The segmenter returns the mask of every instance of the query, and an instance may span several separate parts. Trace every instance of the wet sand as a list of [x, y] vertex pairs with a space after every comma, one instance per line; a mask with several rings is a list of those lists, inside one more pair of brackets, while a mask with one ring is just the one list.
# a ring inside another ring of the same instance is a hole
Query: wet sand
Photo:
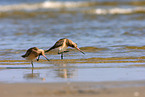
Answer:
[[16, 83], [10, 84], [0, 83], [0, 91], [1, 97], [49, 97], [75, 97], [97, 97], [95, 96], [100, 97], [145, 97], [145, 91], [144, 93], [145, 87], [145, 81], [136, 81], [132, 82], [84, 82], [60, 83]]
[[[73, 64], [80, 63], [144, 63], [145, 61], [145, 56], [138, 57], [132, 56], [130, 57], [114, 57], [104, 58], [96, 57], [81, 59], [62, 59], [64, 60], [56, 59], [50, 59], [51, 61], [50, 60], [49, 64], [53, 64], [55, 63], [59, 64], [64, 63], [69, 63]], [[18, 65], [31, 64], [26, 60], [0, 60], [0, 64], [3, 65]], [[42, 59], [38, 62], [48, 62], [47, 60], [43, 59]], [[37, 62], [36, 60], [33, 61]]]

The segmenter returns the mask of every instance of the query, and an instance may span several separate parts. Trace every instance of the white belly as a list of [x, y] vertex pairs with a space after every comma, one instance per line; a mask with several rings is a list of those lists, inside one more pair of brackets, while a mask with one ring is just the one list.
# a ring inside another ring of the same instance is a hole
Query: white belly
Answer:
[[26, 60], [31, 60], [31, 61], [37, 58], [36, 55], [32, 54], [30, 54], [27, 58], [26, 56]]

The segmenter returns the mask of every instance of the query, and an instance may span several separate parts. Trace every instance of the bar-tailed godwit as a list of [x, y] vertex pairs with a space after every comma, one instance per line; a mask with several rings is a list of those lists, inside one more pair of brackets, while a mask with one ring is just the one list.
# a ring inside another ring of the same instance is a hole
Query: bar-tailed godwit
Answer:
[[81, 52], [81, 53], [85, 54], [83, 51], [78, 48], [76, 43], [75, 43], [71, 40], [65, 38], [61, 38], [63, 39], [58, 40], [51, 48], [45, 51], [46, 52], [48, 52], [52, 50], [53, 49], [58, 48], [58, 54], [61, 54], [61, 59], [63, 59], [63, 53], [68, 52], [67, 50], [66, 52], [66, 50], [68, 46], [74, 48], [75, 48]]
[[49, 62], [49, 59], [45, 56], [44, 51], [43, 49], [39, 49], [36, 47], [31, 47], [33, 48], [29, 48], [26, 52], [25, 55], [22, 55], [23, 58], [27, 58], [26, 59], [31, 61], [32, 66], [33, 68], [33, 60], [37, 58], [38, 58], [37, 61], [39, 61], [39, 59], [40, 55], [44, 56]]

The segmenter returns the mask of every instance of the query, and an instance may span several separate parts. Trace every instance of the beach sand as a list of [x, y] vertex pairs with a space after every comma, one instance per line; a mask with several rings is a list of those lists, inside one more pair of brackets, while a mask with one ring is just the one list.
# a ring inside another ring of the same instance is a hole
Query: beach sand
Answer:
[[0, 83], [0, 97], [145, 97], [145, 81], [136, 81], [132, 82], [126, 81], [128, 82], [76, 82], [58, 83]]

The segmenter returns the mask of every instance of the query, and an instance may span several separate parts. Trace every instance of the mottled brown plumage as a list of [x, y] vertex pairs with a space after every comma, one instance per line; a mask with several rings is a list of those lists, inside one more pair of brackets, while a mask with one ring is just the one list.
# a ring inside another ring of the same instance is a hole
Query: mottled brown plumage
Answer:
[[65, 52], [69, 52], [67, 51], [66, 50], [68, 46], [74, 48], [75, 48], [81, 52], [81, 53], [86, 54], [78, 48], [76, 43], [75, 43], [71, 40], [65, 38], [61, 38], [63, 39], [58, 40], [51, 48], [45, 51], [46, 52], [48, 52], [54, 49], [58, 48], [59, 50], [58, 49], [58, 54], [61, 54], [61, 59], [63, 59], [63, 53]]
[[27, 58], [26, 59], [31, 61], [32, 66], [33, 68], [33, 60], [37, 58], [38, 58], [37, 61], [39, 60], [40, 55], [44, 56], [49, 62], [49, 59], [45, 56], [44, 51], [45, 50], [39, 49], [36, 47], [31, 47], [33, 48], [30, 48], [26, 51], [25, 55], [22, 55], [23, 58]]
[[39, 54], [35, 51], [38, 51], [38, 48], [36, 47], [31, 47], [33, 48], [29, 48], [26, 52], [25, 55], [22, 55], [23, 58], [29, 57], [29, 56], [32, 52], [34, 55], [34, 56], [38, 57]]

